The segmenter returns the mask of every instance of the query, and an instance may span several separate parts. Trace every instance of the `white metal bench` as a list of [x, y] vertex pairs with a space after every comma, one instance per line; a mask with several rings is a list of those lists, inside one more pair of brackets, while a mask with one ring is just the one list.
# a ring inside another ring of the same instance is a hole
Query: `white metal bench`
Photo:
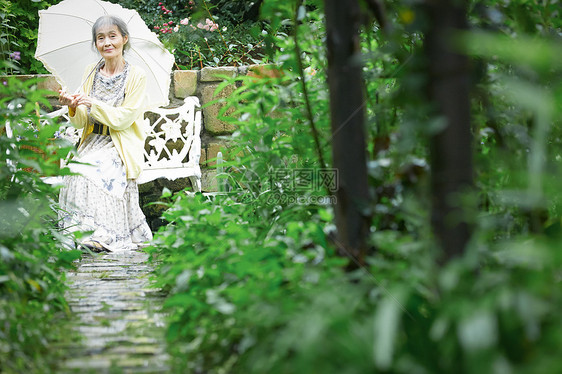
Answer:
[[[195, 191], [201, 192], [201, 172], [199, 162], [201, 154], [201, 116], [199, 100], [197, 97], [186, 97], [182, 105], [174, 109], [158, 108], [146, 112], [143, 126], [147, 135], [144, 152], [145, 160], [143, 171], [137, 179], [138, 184], [146, 183], [159, 178], [173, 179], [189, 177]], [[80, 138], [81, 131], [74, 128], [70, 123], [67, 106], [56, 111], [47, 113], [47, 117], [60, 120], [60, 135], [74, 143]]]

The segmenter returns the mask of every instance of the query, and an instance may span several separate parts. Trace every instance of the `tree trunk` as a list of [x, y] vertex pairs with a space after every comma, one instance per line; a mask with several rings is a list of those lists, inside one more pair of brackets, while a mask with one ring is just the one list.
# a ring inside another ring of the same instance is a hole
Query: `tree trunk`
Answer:
[[360, 23], [360, 8], [357, 0], [325, 0], [325, 9], [327, 34], [328, 80], [330, 95], [333, 165], [340, 177], [336, 193], [335, 218], [337, 230], [337, 239], [339, 247], [352, 259], [355, 266], [363, 265], [367, 247], [366, 243], [370, 225], [370, 214], [366, 213], [369, 207], [369, 196], [366, 163], [366, 146], [364, 120], [365, 116], [364, 107], [362, 72], [360, 61], [359, 29]]
[[462, 254], [471, 236], [471, 229], [461, 198], [463, 194], [469, 191], [473, 184], [472, 137], [470, 126], [470, 74], [468, 57], [455, 52], [450, 37], [457, 31], [467, 29], [466, 8], [466, 1], [426, 0], [429, 28], [426, 35], [425, 48], [429, 72], [429, 96], [438, 114], [443, 120], [443, 128], [431, 135], [430, 144], [432, 215], [432, 225], [435, 236], [443, 251], [441, 260], [445, 261]]

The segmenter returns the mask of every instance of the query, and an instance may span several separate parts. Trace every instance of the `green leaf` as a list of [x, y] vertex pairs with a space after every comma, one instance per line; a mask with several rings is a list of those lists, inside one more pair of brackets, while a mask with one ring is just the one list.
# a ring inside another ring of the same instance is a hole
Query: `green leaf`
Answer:
[[373, 357], [376, 366], [381, 370], [388, 370], [392, 365], [395, 344], [403, 308], [400, 301], [404, 299], [405, 293], [403, 290], [396, 290], [389, 293], [381, 302], [376, 311], [374, 323], [375, 333], [375, 337]]
[[513, 37], [498, 33], [493, 33], [477, 31], [459, 34], [457, 40], [459, 44], [459, 48], [471, 54], [491, 58], [496, 58], [519, 65], [526, 65], [539, 70], [544, 71], [554, 68], [558, 70], [562, 68], [562, 60], [558, 57], [562, 55], [562, 47], [559, 42], [543, 38], [524, 36]]
[[166, 187], [165, 186], [162, 190], [162, 192], [161, 197], [164, 198], [168, 198], [172, 196], [172, 194], [171, 190], [170, 190]]
[[497, 323], [495, 315], [489, 310], [474, 311], [476, 312], [461, 320], [457, 329], [458, 338], [461, 344], [466, 351], [471, 352], [488, 348], [496, 344], [498, 336]]
[[301, 5], [298, 10], [297, 17], [297, 21], [301, 21], [305, 18], [306, 14], [306, 9], [304, 5]]

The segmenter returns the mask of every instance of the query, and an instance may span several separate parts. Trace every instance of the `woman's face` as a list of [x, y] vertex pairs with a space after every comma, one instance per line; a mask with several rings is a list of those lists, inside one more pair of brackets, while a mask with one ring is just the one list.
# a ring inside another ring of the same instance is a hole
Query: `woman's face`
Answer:
[[123, 52], [123, 48], [128, 40], [127, 36], [123, 37], [116, 25], [106, 25], [101, 27], [97, 30], [96, 37], [96, 47], [101, 55], [105, 60], [110, 59], [122, 56]]

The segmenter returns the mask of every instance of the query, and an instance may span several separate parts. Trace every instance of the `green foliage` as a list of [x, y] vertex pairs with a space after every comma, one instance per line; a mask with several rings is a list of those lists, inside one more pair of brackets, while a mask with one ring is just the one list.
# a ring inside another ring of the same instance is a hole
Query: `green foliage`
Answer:
[[[2, 30], [0, 36], [0, 47], [1, 59], [10, 60], [15, 65], [9, 66], [3, 66], [1, 71], [4, 73], [18, 73], [22, 74], [37, 73], [47, 73], [41, 62], [34, 58], [37, 42], [37, 33], [39, 21], [38, 11], [56, 3], [60, 2], [60, 0], [20, 0], [16, 1], [8, 0], [0, 0], [0, 15]], [[19, 52], [19, 56], [15, 58], [9, 56], [15, 52]]]
[[13, 16], [9, 12], [10, 3], [4, 0], [0, 1], [0, 24], [1, 28], [0, 37], [0, 52], [2, 60], [11, 60], [11, 64], [4, 64], [4, 71], [12, 71], [17, 68], [15, 57], [13, 54], [17, 49], [18, 44], [16, 43], [14, 33], [15, 27], [10, 24], [13, 23]]
[[[157, 283], [170, 293], [165, 305], [170, 314], [168, 338], [176, 369], [179, 373], [187, 367], [193, 372], [240, 372], [248, 365], [270, 365], [259, 360], [255, 364], [250, 357], [266, 341], [273, 343], [275, 332], [290, 323], [290, 319], [303, 308], [302, 300], [329, 279], [343, 277], [341, 268], [347, 261], [337, 255], [329, 239], [332, 218], [331, 210], [320, 203], [329, 196], [318, 180], [302, 180], [292, 173], [299, 170], [318, 168], [320, 164], [305, 108], [297, 56], [281, 50], [291, 47], [291, 35], [278, 35], [277, 48], [271, 58], [283, 63], [250, 72], [247, 76], [226, 80], [217, 90], [229, 85], [237, 88], [227, 101], [235, 112], [224, 118], [238, 126], [226, 155], [225, 172], [217, 177], [228, 185], [228, 194], [207, 198], [199, 194], [192, 198], [181, 193], [174, 196], [163, 216], [170, 223], [157, 234], [151, 252], [159, 265]], [[305, 76], [311, 103], [315, 109], [314, 120], [319, 130], [324, 158], [329, 159], [329, 138], [325, 81], [322, 70], [309, 68]], [[301, 29], [304, 64], [308, 67], [323, 58], [322, 46], [311, 31], [322, 27], [320, 20], [311, 15], [311, 23]], [[294, 185], [303, 187], [299, 193]]]
[[[222, 30], [208, 31], [192, 25], [180, 26], [178, 31], [171, 34], [165, 34], [161, 36], [161, 40], [170, 50], [174, 51], [178, 67], [182, 69], [198, 69], [208, 66], [235, 66], [261, 62], [264, 57], [262, 52], [263, 46], [263, 38], [262, 33], [266, 33], [264, 26], [257, 24], [237, 24], [224, 21], [219, 26]], [[206, 25], [205, 21], [196, 24]]]
[[562, 66], [558, 60], [551, 57], [560, 53], [559, 41], [550, 37], [538, 39], [528, 36], [508, 37], [501, 34], [474, 32], [461, 38], [468, 53], [486, 62], [486, 71], [475, 96], [475, 116], [479, 121], [477, 127], [480, 151], [477, 155], [481, 168], [479, 182], [483, 199], [490, 213], [498, 217], [498, 225], [504, 225], [498, 234], [508, 236], [531, 232], [538, 233], [545, 232], [548, 226], [557, 225], [561, 216], [559, 190], [557, 179], [562, 170], [559, 156], [560, 136], [560, 107], [562, 97], [559, 88], [562, 76]]
[[[295, 1], [268, 1], [261, 7], [273, 28], [284, 26], [287, 33], [266, 36], [269, 60], [277, 62], [273, 70], [227, 80], [217, 90], [231, 85], [235, 88], [225, 120], [237, 125], [218, 178], [226, 182], [228, 193], [215, 196], [166, 195], [168, 209], [163, 216], [171, 223], [161, 229], [150, 252], [158, 264], [157, 283], [168, 292], [167, 309], [171, 315], [168, 336], [176, 372], [243, 373], [482, 373], [561, 372], [561, 329], [559, 311], [562, 306], [560, 240], [562, 233], [559, 186], [561, 166], [559, 117], [562, 106], [559, 25], [557, 2], [546, 3], [481, 1], [471, 3], [470, 23], [478, 30], [450, 37], [460, 52], [470, 54], [474, 63], [473, 125], [477, 194], [463, 197], [474, 218], [475, 235], [465, 255], [444, 265], [436, 263], [436, 247], [430, 234], [427, 173], [427, 138], [439, 126], [425, 97], [423, 46], [424, 15], [417, 1], [385, 2], [392, 29], [384, 34], [371, 19], [364, 23], [361, 44], [365, 79], [370, 188], [376, 198], [371, 209], [374, 213], [367, 266], [349, 273], [334, 241], [331, 207], [312, 203], [313, 198], [330, 196], [328, 191], [305, 183], [303, 191], [293, 188], [301, 180], [286, 180], [274, 172], [320, 168], [316, 139], [323, 157], [330, 166], [330, 134], [322, 5], [314, 2], [297, 9]], [[311, 121], [319, 129], [317, 139], [312, 135]], [[295, 32], [302, 52], [295, 55]], [[306, 110], [306, 98], [311, 103], [312, 115]], [[301, 77], [299, 59], [306, 69]], [[304, 97], [303, 80], [309, 95]], [[296, 29], [294, 19], [302, 21]]]
[[[484, 253], [471, 252], [466, 258], [436, 270], [427, 254], [427, 247], [406, 238], [396, 241], [378, 238], [380, 253], [370, 259], [370, 273], [351, 275], [354, 282], [340, 276], [321, 282], [308, 292], [304, 291], [291, 297], [299, 303], [291, 315], [284, 315], [285, 325], [280, 329], [271, 329], [247, 356], [242, 372], [284, 373], [288, 372], [357, 373], [371, 372], [392, 373], [510, 372], [515, 373], [540, 372], [556, 372], [561, 368], [554, 357], [559, 356], [560, 328], [557, 313], [561, 303], [560, 291], [551, 285], [561, 266], [558, 241], [533, 240], [522, 243], [517, 241], [491, 249]], [[281, 300], [273, 310], [288, 302]], [[255, 318], [252, 323], [260, 325], [260, 318]]]
[[[330, 143], [329, 112], [325, 68], [325, 55], [322, 43], [313, 36], [323, 32], [323, 19], [318, 13], [310, 15], [309, 22], [299, 27], [300, 42], [303, 53], [300, 57], [291, 52], [293, 37], [287, 34], [278, 34], [273, 40], [277, 48], [270, 51], [270, 60], [279, 62], [275, 65], [267, 65], [244, 76], [225, 81], [216, 91], [227, 85], [239, 87], [228, 99], [228, 105], [222, 110], [225, 114], [229, 108], [233, 111], [222, 119], [235, 125], [238, 130], [231, 136], [236, 145], [230, 149], [228, 159], [235, 159], [237, 155], [245, 155], [238, 162], [256, 175], [265, 176], [271, 169], [286, 168], [302, 168], [321, 167], [319, 152], [328, 165], [331, 158]], [[308, 99], [314, 113], [308, 113], [306, 109], [306, 98], [303, 93], [303, 81], [307, 85]], [[316, 148], [311, 121], [317, 130], [320, 149]], [[299, 58], [305, 68], [302, 77], [299, 69]], [[261, 186], [266, 185], [262, 179]]]
[[208, 66], [240, 65], [259, 62], [264, 58], [263, 48], [264, 35], [272, 31], [267, 24], [256, 19], [259, 8], [250, 6], [244, 1], [199, 0], [183, 1], [162, 1], [153, 0], [149, 1], [129, 0], [116, 2], [123, 6], [137, 10], [149, 27], [156, 33], [164, 44], [175, 56], [178, 68], [185, 69], [198, 69]]
[[[231, 370], [238, 365], [238, 358], [260, 341], [260, 335], [283, 321], [298, 304], [298, 299], [290, 299], [313, 286], [322, 277], [327, 277], [334, 272], [328, 269], [341, 261], [333, 258], [333, 251], [327, 244], [326, 236], [322, 228], [330, 215], [324, 210], [310, 211], [306, 220], [293, 221], [294, 213], [289, 211], [270, 217], [271, 211], [258, 200], [247, 204], [242, 204], [226, 196], [217, 196], [210, 200], [199, 193], [193, 197], [181, 193], [176, 195], [163, 217], [171, 223], [155, 237], [152, 251], [159, 264], [157, 284], [171, 293], [164, 305], [171, 313], [168, 338], [177, 369], [188, 367], [192, 371], [222, 372]], [[282, 233], [279, 222], [289, 222]], [[279, 300], [286, 300], [281, 309], [277, 309]]]
[[54, 139], [58, 125], [54, 123], [41, 124], [39, 104], [48, 105], [43, 92], [36, 89], [36, 80], [21, 81], [14, 78], [2, 79], [0, 90], [0, 192], [0, 227], [0, 321], [0, 367], [3, 373], [15, 373], [28, 372], [45, 373], [56, 372], [57, 353], [49, 346], [54, 342], [66, 339], [67, 333], [58, 322], [70, 312], [64, 297], [64, 274], [61, 270], [72, 268], [72, 262], [81, 256], [79, 251], [68, 250], [56, 228], [56, 214], [53, 210], [55, 192], [51, 186], [43, 182], [41, 176], [57, 175], [64, 171], [59, 170], [58, 160], [67, 155], [71, 148], [70, 144]]

